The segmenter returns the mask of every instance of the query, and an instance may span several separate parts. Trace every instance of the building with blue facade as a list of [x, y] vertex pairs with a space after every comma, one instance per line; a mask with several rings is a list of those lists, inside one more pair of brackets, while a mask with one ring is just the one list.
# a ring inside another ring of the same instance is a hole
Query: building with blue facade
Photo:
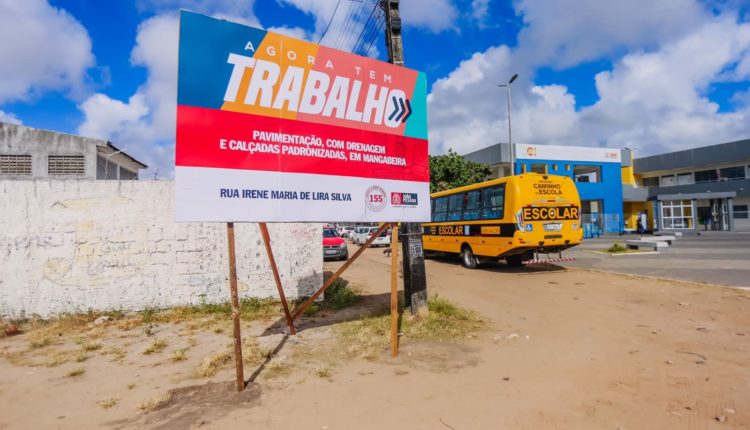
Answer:
[[588, 228], [593, 235], [599, 232], [619, 233], [623, 231], [623, 188], [621, 171], [623, 159], [630, 163], [629, 150], [624, 158], [620, 149], [547, 145], [515, 144], [515, 166], [510, 166], [509, 144], [498, 144], [464, 155], [465, 159], [489, 165], [492, 178], [507, 176], [513, 171], [517, 174], [528, 172], [559, 175], [571, 177], [577, 186], [581, 201], [582, 224]]

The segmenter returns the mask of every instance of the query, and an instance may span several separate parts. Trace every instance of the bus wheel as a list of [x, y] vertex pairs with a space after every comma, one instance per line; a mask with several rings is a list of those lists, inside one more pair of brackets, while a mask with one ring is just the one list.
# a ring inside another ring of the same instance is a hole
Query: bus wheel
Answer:
[[477, 268], [478, 264], [478, 259], [473, 253], [470, 246], [465, 246], [461, 253], [461, 262], [464, 267], [469, 269], [473, 269]]
[[523, 254], [518, 254], [512, 256], [506, 257], [506, 263], [511, 267], [521, 267], [523, 264], [524, 259], [523, 258]]

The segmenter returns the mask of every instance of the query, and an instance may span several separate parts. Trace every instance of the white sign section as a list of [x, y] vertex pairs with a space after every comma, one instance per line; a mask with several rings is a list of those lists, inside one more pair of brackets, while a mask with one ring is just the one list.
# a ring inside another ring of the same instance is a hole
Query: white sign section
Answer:
[[618, 149], [614, 149], [590, 147], [583, 147], [559, 145], [539, 145], [515, 144], [516, 159], [541, 160], [580, 161], [621, 163], [621, 151]]

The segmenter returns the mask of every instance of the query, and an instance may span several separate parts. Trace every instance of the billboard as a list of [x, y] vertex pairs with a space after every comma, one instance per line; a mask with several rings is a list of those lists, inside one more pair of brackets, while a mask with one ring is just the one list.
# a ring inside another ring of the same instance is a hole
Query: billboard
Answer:
[[177, 221], [257, 222], [332, 221], [428, 221], [430, 216], [426, 97], [426, 78], [423, 73], [243, 25], [182, 11], [180, 17], [176, 150], [175, 159], [175, 208]]

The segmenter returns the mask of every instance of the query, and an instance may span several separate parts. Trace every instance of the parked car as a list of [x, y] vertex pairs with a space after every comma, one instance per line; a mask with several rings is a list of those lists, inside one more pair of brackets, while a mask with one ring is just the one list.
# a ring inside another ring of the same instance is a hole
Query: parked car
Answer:
[[[359, 232], [354, 234], [353, 243], [362, 245], [379, 229], [376, 227], [363, 227]], [[386, 246], [390, 245], [390, 235], [387, 231], [384, 231], [372, 242], [371, 246]]]
[[343, 226], [339, 228], [339, 233], [342, 238], [350, 238], [356, 228], [353, 226]]
[[[385, 230], [372, 242], [371, 246], [389, 246], [391, 242], [391, 236], [388, 230]], [[374, 234], [377, 229], [374, 229], [370, 235]]]
[[333, 259], [348, 260], [348, 250], [346, 242], [337, 234], [336, 230], [329, 228], [323, 228], [323, 259]]
[[352, 242], [355, 244], [364, 244], [369, 237], [369, 234], [377, 230], [377, 227], [357, 227], [354, 231], [352, 235]]

